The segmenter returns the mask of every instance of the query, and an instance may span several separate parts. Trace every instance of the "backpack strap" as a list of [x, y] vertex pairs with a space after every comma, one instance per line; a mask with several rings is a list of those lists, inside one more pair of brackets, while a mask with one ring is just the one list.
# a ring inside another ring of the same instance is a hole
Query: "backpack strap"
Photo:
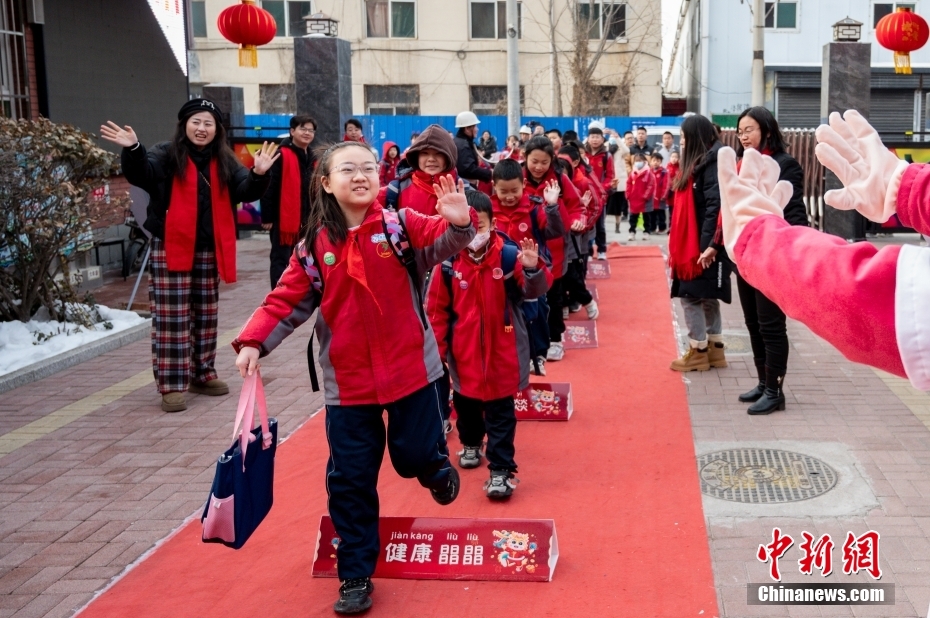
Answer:
[[420, 283], [415, 251], [410, 244], [406, 229], [398, 212], [386, 210], [382, 210], [382, 223], [385, 236], [395, 255], [407, 271], [416, 295], [417, 308], [424, 330], [429, 330], [429, 324], [425, 313], [422, 287]]
[[[303, 267], [305, 272], [310, 279], [313, 293], [317, 294], [322, 298], [324, 284], [322, 274], [322, 272], [317, 265], [318, 263], [312, 246], [308, 247], [303, 240], [298, 245], [296, 249], [299, 261]], [[313, 345], [314, 331], [311, 331], [311, 335], [307, 347], [307, 360], [312, 389], [313, 392], [319, 392], [320, 390], [318, 378], [315, 367], [313, 352]]]
[[411, 183], [412, 170], [408, 170], [407, 172], [391, 181], [388, 185], [385, 196], [385, 207], [396, 212], [400, 207], [400, 195]]
[[[515, 244], [507, 239], [502, 247], [501, 260], [501, 264], [504, 282], [507, 294], [511, 302], [515, 305], [522, 300], [522, 295], [517, 287], [514, 272], [519, 250]], [[510, 304], [505, 302], [504, 315], [504, 320], [505, 332], [513, 332], [513, 325]]]

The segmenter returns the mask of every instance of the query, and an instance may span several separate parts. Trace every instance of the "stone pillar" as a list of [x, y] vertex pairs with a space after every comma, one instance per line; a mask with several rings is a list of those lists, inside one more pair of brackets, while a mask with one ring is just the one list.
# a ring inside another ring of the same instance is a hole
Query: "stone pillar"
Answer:
[[318, 122], [315, 145], [341, 141], [343, 134], [343, 123], [352, 116], [351, 50], [349, 42], [338, 38], [313, 35], [294, 39], [295, 70], [297, 113], [312, 115]]
[[[823, 49], [822, 81], [821, 88], [821, 122], [826, 123], [830, 113], [836, 111], [841, 113], [854, 108], [868, 120], [870, 109], [871, 43], [845, 42], [832, 42], [826, 44]], [[850, 240], [865, 240], [866, 220], [857, 211], [842, 211], [825, 204], [824, 209], [823, 231]], [[825, 190], [840, 189], [843, 185], [831, 171], [825, 169]]]
[[243, 88], [222, 84], [208, 84], [203, 87], [203, 98], [213, 101], [221, 110], [223, 117], [223, 123], [229, 137], [243, 137], [245, 133], [244, 129], [234, 130], [230, 127], [245, 127], [245, 121]]

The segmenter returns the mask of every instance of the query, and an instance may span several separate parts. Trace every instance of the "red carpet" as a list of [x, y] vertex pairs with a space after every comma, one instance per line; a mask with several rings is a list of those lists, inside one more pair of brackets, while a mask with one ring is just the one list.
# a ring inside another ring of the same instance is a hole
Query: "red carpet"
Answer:
[[[520, 422], [517, 435], [517, 458], [522, 482], [508, 504], [489, 503], [481, 489], [487, 469], [462, 471], [463, 491], [454, 505], [440, 508], [416, 482], [399, 479], [386, 460], [380, 483], [383, 515], [416, 516], [554, 518], [561, 556], [550, 583], [378, 580], [371, 616], [472, 617], [680, 617], [717, 615], [717, 605], [701, 503], [686, 394], [681, 378], [666, 368], [677, 351], [671, 327], [669, 295], [658, 248], [614, 248], [611, 254], [612, 278], [596, 282], [600, 296], [599, 349], [569, 351], [564, 362], [547, 364], [547, 380], [572, 382], [576, 412], [568, 423]], [[268, 518], [241, 551], [200, 543], [200, 521], [187, 526], [86, 609], [83, 618], [222, 616], [334, 616], [331, 607], [337, 595], [337, 580], [310, 577], [316, 529], [326, 503], [324, 475], [327, 448], [321, 414], [306, 424], [278, 452], [274, 506]], [[459, 450], [458, 439], [452, 438], [451, 450]]]

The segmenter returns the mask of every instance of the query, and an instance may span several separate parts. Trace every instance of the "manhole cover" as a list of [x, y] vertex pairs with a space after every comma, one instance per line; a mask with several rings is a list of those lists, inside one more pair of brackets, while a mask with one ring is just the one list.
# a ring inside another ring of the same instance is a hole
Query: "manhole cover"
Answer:
[[713, 452], [700, 456], [698, 462], [702, 494], [730, 501], [748, 503], [781, 503], [805, 500], [821, 495], [834, 487], [837, 480], [837, 474], [830, 466], [815, 458], [798, 453], [771, 449], [746, 448]]

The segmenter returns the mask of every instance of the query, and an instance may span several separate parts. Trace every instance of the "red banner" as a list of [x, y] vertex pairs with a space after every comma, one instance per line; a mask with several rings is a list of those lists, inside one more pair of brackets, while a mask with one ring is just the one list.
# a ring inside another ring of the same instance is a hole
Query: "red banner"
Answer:
[[564, 349], [573, 349], [596, 348], [598, 347], [596, 324], [594, 321], [572, 321], [565, 324], [566, 331], [563, 335], [563, 341]]
[[514, 401], [517, 420], [568, 421], [573, 412], [573, 405], [570, 383], [545, 383], [539, 382], [530, 384], [527, 388], [517, 394]]
[[[405, 579], [490, 580], [507, 581], [551, 581], [558, 557], [557, 539], [553, 520], [381, 517], [379, 523], [381, 549], [373, 577]], [[323, 515], [318, 532], [312, 574], [316, 577], [337, 577], [336, 550], [340, 540], [329, 517]]]
[[609, 262], [596, 260], [589, 260], [587, 268], [587, 279], [609, 279], [611, 274]]

